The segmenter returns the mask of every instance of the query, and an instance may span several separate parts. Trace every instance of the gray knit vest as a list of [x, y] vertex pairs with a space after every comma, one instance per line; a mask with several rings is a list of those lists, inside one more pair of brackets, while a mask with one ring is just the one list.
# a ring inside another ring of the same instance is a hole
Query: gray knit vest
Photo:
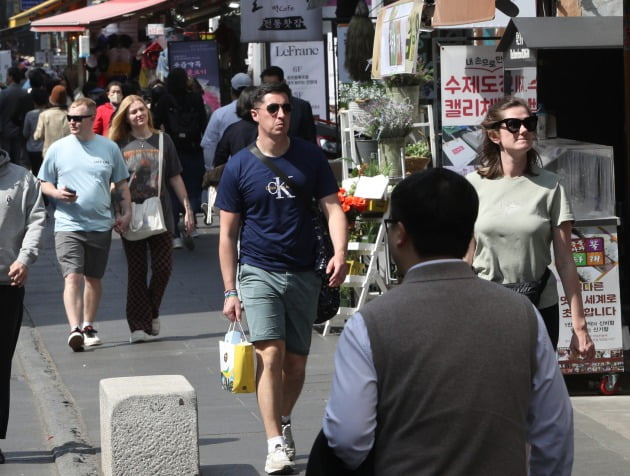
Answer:
[[457, 262], [430, 265], [411, 270], [400, 285], [360, 309], [368, 331], [378, 382], [377, 428], [375, 447], [375, 475], [525, 475], [526, 423], [532, 380], [536, 367], [537, 320], [531, 304], [527, 299], [496, 284], [477, 278], [466, 264]]

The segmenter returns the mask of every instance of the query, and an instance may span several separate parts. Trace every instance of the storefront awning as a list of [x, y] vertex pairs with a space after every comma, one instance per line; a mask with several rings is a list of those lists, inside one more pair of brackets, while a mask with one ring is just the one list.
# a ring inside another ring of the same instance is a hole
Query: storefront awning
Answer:
[[82, 0], [46, 0], [31, 8], [9, 18], [8, 27], [13, 28], [19, 27], [28, 24], [34, 18], [40, 17], [60, 9], [61, 8], [71, 6]]
[[621, 16], [615, 17], [590, 17], [553, 17], [513, 18], [509, 23], [504, 34], [497, 47], [497, 51], [506, 51], [515, 43], [516, 34], [520, 35], [519, 42], [530, 49], [557, 49], [578, 48], [582, 49], [595, 48], [621, 48], [623, 44], [623, 20]]
[[118, 20], [125, 19], [135, 15], [166, 7], [172, 3], [174, 4], [173, 0], [109, 0], [109, 1], [89, 6], [70, 12], [35, 21], [31, 23], [31, 31], [40, 32], [75, 31], [84, 31], [92, 26], [108, 23], [112, 23]]

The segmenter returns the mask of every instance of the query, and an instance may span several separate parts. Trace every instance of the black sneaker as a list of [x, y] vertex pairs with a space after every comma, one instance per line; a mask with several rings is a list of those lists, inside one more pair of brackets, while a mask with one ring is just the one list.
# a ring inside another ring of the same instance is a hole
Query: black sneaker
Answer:
[[181, 237], [184, 247], [190, 251], [194, 250], [195, 248], [195, 244], [192, 235], [186, 231], [183, 221], [180, 221], [178, 225]]
[[68, 339], [68, 345], [72, 348], [74, 352], [79, 352], [83, 350], [84, 340], [84, 336], [82, 331], [79, 327], [75, 327], [71, 332]]

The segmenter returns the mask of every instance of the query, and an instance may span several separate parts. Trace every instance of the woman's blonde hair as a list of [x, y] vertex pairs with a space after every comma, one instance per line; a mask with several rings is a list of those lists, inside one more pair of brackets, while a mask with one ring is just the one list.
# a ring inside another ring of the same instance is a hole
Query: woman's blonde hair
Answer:
[[[477, 173], [485, 178], [492, 179], [503, 177], [503, 170], [501, 160], [501, 153], [500, 146], [490, 139], [489, 134], [497, 129], [497, 123], [503, 119], [503, 115], [505, 110], [515, 107], [524, 107], [531, 116], [532, 112], [526, 101], [516, 97], [506, 96], [490, 107], [484, 119], [481, 124], [484, 134], [483, 140], [476, 161], [477, 169]], [[540, 157], [535, 149], [531, 148], [527, 152], [527, 162], [525, 172], [528, 175], [536, 175], [533, 170], [534, 165], [541, 165]]]
[[128, 95], [123, 99], [112, 120], [108, 135], [109, 138], [115, 142], [119, 143], [125, 140], [128, 140], [131, 132], [131, 126], [127, 119], [128, 110], [133, 103], [137, 101], [141, 102], [147, 110], [148, 117], [147, 122], [148, 127], [152, 133], [158, 132], [154, 127], [151, 113], [146, 103], [142, 97], [135, 95]]

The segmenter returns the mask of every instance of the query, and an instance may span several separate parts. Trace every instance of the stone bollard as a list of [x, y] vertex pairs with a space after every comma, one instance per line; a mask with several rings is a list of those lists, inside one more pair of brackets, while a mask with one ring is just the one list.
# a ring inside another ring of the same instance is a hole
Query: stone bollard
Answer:
[[155, 375], [104, 379], [100, 381], [100, 412], [102, 468], [104, 476], [135, 475], [168, 476], [200, 475], [199, 460], [197, 402], [195, 391], [186, 378], [180, 375]]

